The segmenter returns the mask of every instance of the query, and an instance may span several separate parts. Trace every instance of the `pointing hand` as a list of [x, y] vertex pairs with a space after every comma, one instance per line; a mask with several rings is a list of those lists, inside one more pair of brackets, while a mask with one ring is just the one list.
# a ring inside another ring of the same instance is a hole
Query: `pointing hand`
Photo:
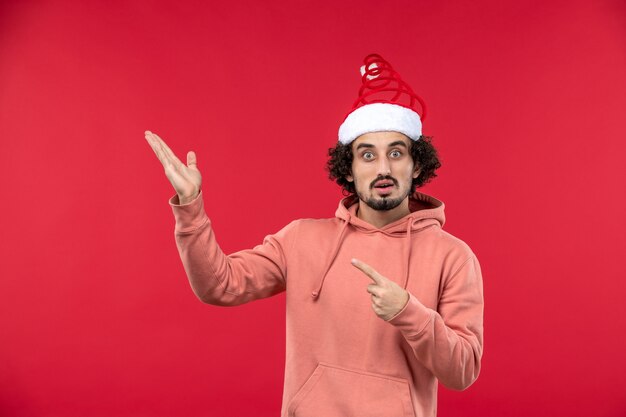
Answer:
[[145, 137], [165, 169], [165, 173], [178, 195], [180, 204], [186, 204], [195, 198], [199, 193], [202, 180], [201, 175], [197, 167], [196, 154], [192, 151], [187, 152], [187, 165], [183, 164], [160, 137], [149, 131], [145, 131]]
[[394, 282], [383, 276], [370, 266], [357, 259], [352, 259], [352, 264], [370, 278], [374, 282], [368, 285], [367, 292], [371, 294], [372, 302], [372, 307], [375, 313], [382, 319], [386, 321], [391, 319], [405, 307], [409, 299], [409, 293]]

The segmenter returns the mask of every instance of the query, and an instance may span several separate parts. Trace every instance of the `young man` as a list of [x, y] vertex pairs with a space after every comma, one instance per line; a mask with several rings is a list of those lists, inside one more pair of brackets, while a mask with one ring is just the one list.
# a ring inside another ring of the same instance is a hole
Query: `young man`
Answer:
[[[358, 99], [339, 130], [339, 143], [329, 151], [329, 175], [351, 195], [341, 201], [333, 219], [297, 219], [253, 249], [226, 255], [219, 248], [203, 205], [200, 174], [193, 151], [188, 153], [185, 166], [158, 136], [148, 131], [145, 136], [162, 163], [176, 193], [169, 201], [174, 213], [177, 246], [193, 290], [202, 301], [216, 305], [237, 305], [287, 291], [286, 356], [282, 416], [326, 417], [353, 416], [436, 416], [437, 381], [452, 389], [463, 390], [473, 383], [479, 374], [483, 345], [483, 296], [481, 271], [477, 258], [467, 244], [444, 231], [444, 203], [414, 189], [433, 178], [440, 165], [429, 139], [421, 134], [421, 123], [425, 115], [423, 102], [380, 55], [368, 55], [362, 68], [362, 86]], [[397, 100], [402, 94], [410, 96], [408, 105]], [[380, 98], [391, 90], [391, 97]]]

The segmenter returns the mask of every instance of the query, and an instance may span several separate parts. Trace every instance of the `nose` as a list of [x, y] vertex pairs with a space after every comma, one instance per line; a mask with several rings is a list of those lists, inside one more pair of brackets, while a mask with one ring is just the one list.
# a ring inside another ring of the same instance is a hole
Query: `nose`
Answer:
[[387, 157], [380, 157], [378, 161], [377, 170], [377, 174], [380, 176], [386, 176], [390, 175], [390, 162]]

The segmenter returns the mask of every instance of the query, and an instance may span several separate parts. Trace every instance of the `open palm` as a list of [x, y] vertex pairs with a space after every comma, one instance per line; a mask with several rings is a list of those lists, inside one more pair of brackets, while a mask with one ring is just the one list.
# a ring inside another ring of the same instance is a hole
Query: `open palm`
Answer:
[[192, 151], [187, 152], [187, 165], [183, 164], [161, 138], [157, 135], [149, 131], [145, 131], [145, 137], [163, 166], [167, 177], [178, 195], [180, 204], [185, 204], [195, 198], [199, 193], [202, 180], [201, 174], [197, 167], [197, 161], [195, 153]]

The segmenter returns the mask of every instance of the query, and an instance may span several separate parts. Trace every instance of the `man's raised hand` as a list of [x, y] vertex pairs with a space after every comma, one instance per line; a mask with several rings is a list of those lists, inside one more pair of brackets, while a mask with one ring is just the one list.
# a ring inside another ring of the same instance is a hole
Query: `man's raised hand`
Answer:
[[409, 299], [409, 293], [394, 282], [385, 277], [379, 273], [372, 267], [357, 259], [352, 259], [351, 264], [360, 270], [374, 282], [367, 286], [367, 292], [371, 294], [372, 302], [372, 307], [375, 313], [382, 319], [386, 321], [390, 320], [405, 307]]
[[201, 175], [197, 167], [197, 161], [195, 153], [192, 151], [187, 152], [187, 165], [183, 164], [174, 154], [172, 151], [160, 137], [149, 131], [145, 131], [145, 137], [163, 166], [167, 177], [178, 195], [180, 204], [185, 204], [193, 200], [199, 193], [202, 180]]

